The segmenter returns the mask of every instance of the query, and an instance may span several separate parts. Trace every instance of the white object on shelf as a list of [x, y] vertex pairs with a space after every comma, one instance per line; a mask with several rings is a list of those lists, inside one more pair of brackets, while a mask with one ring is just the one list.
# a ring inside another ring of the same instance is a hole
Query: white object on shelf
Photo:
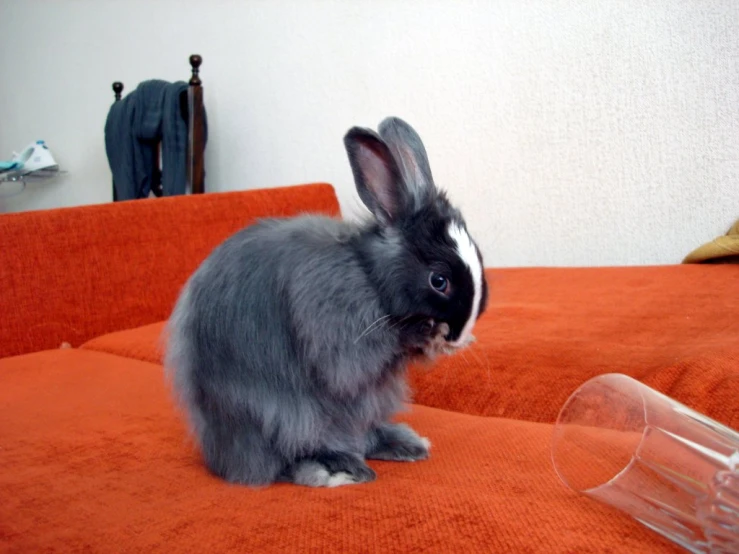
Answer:
[[18, 168], [12, 170], [24, 173], [30, 173], [41, 170], [58, 170], [58, 165], [51, 153], [48, 147], [43, 140], [38, 140], [28, 145], [20, 154], [15, 153], [11, 161], [19, 164]]
[[4, 182], [21, 183], [21, 189], [6, 195], [2, 193], [4, 187], [0, 186], [0, 198], [17, 195], [24, 190], [28, 181], [39, 181], [48, 180], [67, 172], [59, 170], [59, 166], [45, 142], [40, 139], [28, 145], [20, 154], [13, 151], [11, 162], [14, 162], [14, 167], [0, 172], [0, 185]]

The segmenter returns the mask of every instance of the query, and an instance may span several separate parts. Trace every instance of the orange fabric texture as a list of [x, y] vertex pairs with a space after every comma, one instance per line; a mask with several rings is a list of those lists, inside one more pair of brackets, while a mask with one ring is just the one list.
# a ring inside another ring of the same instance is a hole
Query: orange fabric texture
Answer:
[[612, 371], [625, 373], [734, 428], [739, 428], [739, 265], [689, 265], [631, 268], [488, 269], [491, 305], [476, 327], [477, 344], [428, 368], [414, 367], [410, 374], [416, 402], [402, 417], [433, 442], [430, 460], [410, 464], [370, 462], [379, 474], [377, 482], [323, 491], [281, 484], [259, 491], [225, 484], [206, 472], [169, 397], [161, 365], [161, 332], [182, 284], [213, 247], [254, 218], [312, 212], [338, 214], [338, 202], [330, 185], [319, 185], [166, 198], [0, 216], [0, 283], [0, 484], [0, 551], [171, 552], [424, 552], [611, 553], [682, 552], [623, 514], [572, 493], [557, 481], [550, 460], [551, 423], [568, 395], [589, 377]]
[[[567, 397], [587, 379], [606, 372], [626, 373], [725, 423], [739, 428], [739, 322], [738, 266], [674, 266], [666, 267], [584, 269], [580, 268], [487, 270], [491, 287], [489, 308], [478, 323], [475, 333], [477, 341], [470, 349], [442, 359], [431, 368], [417, 367], [411, 372], [415, 403], [474, 414], [547, 422], [553, 422]], [[161, 362], [160, 338], [162, 323], [95, 338], [83, 347], [104, 351], [157, 363]]]
[[241, 227], [260, 217], [293, 215], [305, 211], [339, 214], [339, 205], [331, 185], [315, 184], [270, 189], [169, 197], [3, 215], [0, 219], [2, 246], [0, 253], [0, 357], [59, 347], [65, 341], [75, 346], [100, 334], [160, 321], [167, 317], [180, 288], [188, 276], [217, 244]]
[[677, 552], [681, 551], [623, 514], [571, 493], [559, 483], [551, 468], [549, 456], [551, 425], [474, 416], [415, 406], [402, 417], [433, 442], [431, 459], [414, 463], [371, 462], [379, 478], [370, 484], [319, 490], [282, 484], [260, 490], [228, 485], [207, 474], [187, 439], [185, 430], [172, 405], [160, 366], [97, 352], [70, 349], [44, 352], [0, 360], [3, 385], [0, 389], [0, 549], [4, 552], [78, 551], [91, 552], [417, 552], [614, 553]]

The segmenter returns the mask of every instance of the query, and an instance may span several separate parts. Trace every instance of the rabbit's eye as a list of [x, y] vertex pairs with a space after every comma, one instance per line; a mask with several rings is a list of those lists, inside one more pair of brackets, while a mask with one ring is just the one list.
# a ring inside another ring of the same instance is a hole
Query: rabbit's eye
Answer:
[[448, 288], [448, 280], [442, 275], [438, 273], [433, 272], [430, 274], [429, 281], [430, 285], [436, 290], [442, 293], [446, 292]]

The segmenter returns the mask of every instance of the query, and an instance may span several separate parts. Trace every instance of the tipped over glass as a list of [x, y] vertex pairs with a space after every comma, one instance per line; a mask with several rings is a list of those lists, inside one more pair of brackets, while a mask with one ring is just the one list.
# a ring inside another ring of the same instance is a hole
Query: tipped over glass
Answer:
[[552, 459], [557, 474], [568, 487], [581, 494], [623, 511], [649, 528], [693, 553], [739, 553], [739, 437], [738, 433], [625, 375], [607, 374], [589, 380], [573, 393], [560, 411], [553, 434]]

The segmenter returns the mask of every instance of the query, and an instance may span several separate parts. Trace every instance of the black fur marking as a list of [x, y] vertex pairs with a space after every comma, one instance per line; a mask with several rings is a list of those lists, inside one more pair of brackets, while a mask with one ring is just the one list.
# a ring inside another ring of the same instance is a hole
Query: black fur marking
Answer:
[[[449, 340], [454, 341], [459, 337], [473, 308], [474, 284], [468, 268], [459, 257], [456, 245], [449, 235], [448, 230], [452, 224], [465, 223], [460, 214], [449, 202], [442, 191], [430, 195], [417, 211], [402, 218], [398, 225], [374, 226], [368, 233], [357, 235], [355, 245], [363, 264], [382, 298], [388, 301], [384, 308], [396, 318], [424, 319], [431, 318], [449, 323], [450, 328]], [[440, 294], [429, 285], [428, 276], [431, 271], [439, 272], [449, 280], [450, 291], [448, 296]], [[482, 289], [486, 296], [486, 285]]]

